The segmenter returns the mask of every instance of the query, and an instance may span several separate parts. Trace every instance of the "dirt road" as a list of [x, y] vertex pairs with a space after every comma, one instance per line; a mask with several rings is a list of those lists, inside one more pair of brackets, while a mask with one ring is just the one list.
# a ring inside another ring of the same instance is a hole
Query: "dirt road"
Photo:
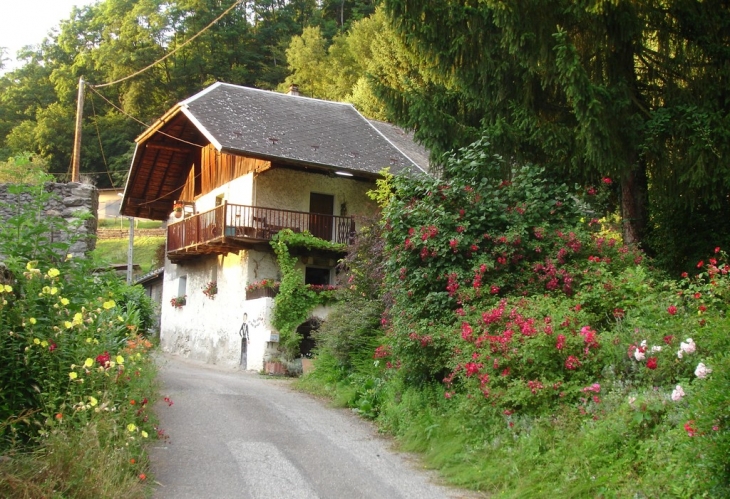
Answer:
[[389, 441], [378, 435], [372, 425], [358, 418], [348, 410], [329, 408], [326, 403], [291, 389], [290, 382], [247, 372], [222, 369], [167, 356], [160, 359], [162, 391], [174, 404], [160, 404], [157, 408], [162, 427], [170, 438], [153, 443], [151, 450], [152, 470], [159, 484], [155, 496], [160, 499], [175, 498], [311, 499], [403, 498], [424, 499], [460, 498], [468, 495], [434, 484], [434, 475], [418, 468], [417, 461], [411, 456], [394, 452]]

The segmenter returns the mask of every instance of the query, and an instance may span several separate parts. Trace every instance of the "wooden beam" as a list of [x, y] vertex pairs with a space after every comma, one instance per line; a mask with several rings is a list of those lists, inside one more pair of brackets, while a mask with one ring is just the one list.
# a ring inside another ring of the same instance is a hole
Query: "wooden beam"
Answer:
[[148, 142], [145, 144], [146, 148], [155, 149], [167, 150], [168, 151], [177, 152], [190, 153], [192, 148], [188, 146], [177, 146], [164, 144]]

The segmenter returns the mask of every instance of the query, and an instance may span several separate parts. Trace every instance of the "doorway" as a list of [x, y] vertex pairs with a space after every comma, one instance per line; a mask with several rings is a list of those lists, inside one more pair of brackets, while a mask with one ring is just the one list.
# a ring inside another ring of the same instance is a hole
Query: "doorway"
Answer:
[[316, 237], [329, 241], [332, 239], [332, 232], [334, 208], [334, 196], [325, 194], [310, 193], [310, 210], [309, 231]]

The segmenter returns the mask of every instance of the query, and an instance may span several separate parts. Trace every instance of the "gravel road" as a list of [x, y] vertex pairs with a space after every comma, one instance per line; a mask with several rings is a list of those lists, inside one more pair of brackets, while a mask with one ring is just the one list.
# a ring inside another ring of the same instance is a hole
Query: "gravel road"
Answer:
[[162, 394], [170, 398], [174, 404], [161, 403], [156, 407], [163, 429], [170, 439], [154, 442], [150, 450], [152, 471], [158, 484], [154, 498], [197, 499], [215, 498], [272, 499], [321, 499], [396, 498], [431, 499], [477, 497], [472, 494], [437, 485], [433, 474], [419, 469], [415, 457], [393, 451], [389, 440], [377, 434], [376, 429], [347, 410], [330, 408], [324, 402], [290, 388], [290, 381], [197, 363], [170, 356], [160, 357]]

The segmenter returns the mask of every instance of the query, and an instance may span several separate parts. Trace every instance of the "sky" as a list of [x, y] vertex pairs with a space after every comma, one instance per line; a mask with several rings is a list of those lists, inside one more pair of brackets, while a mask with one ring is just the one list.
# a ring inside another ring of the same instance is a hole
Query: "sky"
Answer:
[[69, 18], [73, 6], [80, 7], [93, 4], [96, 0], [0, 0], [0, 47], [7, 48], [6, 54], [10, 60], [5, 62], [6, 70], [16, 68], [15, 55], [20, 48], [27, 45], [37, 45], [41, 43], [51, 29], [60, 25], [60, 21]]

